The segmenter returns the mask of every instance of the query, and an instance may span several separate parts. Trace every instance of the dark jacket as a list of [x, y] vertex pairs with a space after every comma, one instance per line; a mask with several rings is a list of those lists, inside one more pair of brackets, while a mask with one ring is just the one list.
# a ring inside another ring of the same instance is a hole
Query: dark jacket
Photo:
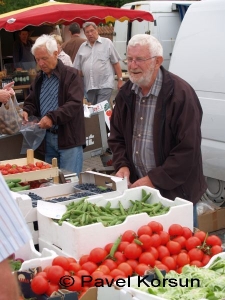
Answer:
[[62, 48], [65, 53], [69, 55], [73, 64], [76, 55], [78, 51], [81, 44], [87, 40], [78, 36], [72, 36], [71, 39], [64, 43], [63, 42]]
[[[206, 183], [203, 175], [201, 149], [201, 131], [202, 109], [198, 98], [192, 87], [185, 81], [161, 67], [163, 74], [163, 81], [161, 90], [158, 97], [155, 112], [153, 128], [153, 134], [154, 152], [156, 163], [156, 167], [148, 172], [148, 175], [154, 185], [160, 192], [162, 196], [172, 200], [176, 197], [180, 197], [189, 200], [195, 204], [201, 197], [206, 189]], [[117, 172], [122, 166], [127, 166], [130, 171], [130, 182], [133, 183], [138, 179], [132, 159], [132, 137], [133, 133], [136, 95], [131, 89], [132, 84], [129, 79], [120, 90], [116, 98], [116, 104], [112, 115], [110, 129], [109, 146], [113, 153], [113, 163]]]
[[[54, 111], [49, 111], [46, 115], [52, 119], [54, 125], [58, 125], [58, 145], [59, 149], [67, 149], [79, 146], [85, 146], [85, 133], [84, 116], [83, 107], [83, 96], [84, 92], [83, 87], [83, 82], [77, 71], [73, 68], [65, 65], [58, 59], [58, 63], [53, 73], [59, 78], [58, 103], [58, 109]], [[30, 92], [24, 103], [23, 110], [27, 112], [30, 117], [32, 115], [40, 117], [40, 99], [39, 99], [43, 77], [43, 73], [41, 70], [30, 87]]]

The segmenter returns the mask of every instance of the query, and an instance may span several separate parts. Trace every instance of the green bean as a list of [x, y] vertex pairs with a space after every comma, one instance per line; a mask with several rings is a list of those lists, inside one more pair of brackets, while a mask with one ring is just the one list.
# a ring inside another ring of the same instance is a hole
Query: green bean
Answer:
[[123, 206], [121, 202], [120, 201], [118, 202], [120, 211], [122, 215], [125, 215], [125, 211]]

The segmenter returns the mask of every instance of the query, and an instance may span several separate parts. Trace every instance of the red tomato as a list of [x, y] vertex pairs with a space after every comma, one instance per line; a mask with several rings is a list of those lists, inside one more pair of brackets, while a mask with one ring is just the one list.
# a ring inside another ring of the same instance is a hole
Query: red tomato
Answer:
[[160, 237], [161, 241], [161, 245], [166, 245], [166, 244], [170, 239], [170, 237], [168, 233], [164, 231], [162, 231], [158, 233]]
[[114, 278], [118, 276], [122, 276], [126, 277], [125, 273], [121, 270], [117, 269], [115, 269], [111, 271], [109, 275], [113, 277]]
[[81, 256], [81, 257], [79, 261], [79, 263], [81, 266], [85, 263], [88, 262], [89, 256], [90, 255], [85, 255]]
[[192, 248], [192, 249], [188, 251], [188, 254], [191, 262], [194, 261], [202, 261], [204, 254], [205, 253], [201, 250], [197, 248]]
[[210, 246], [218, 245], [220, 246], [222, 245], [222, 241], [221, 240], [218, 236], [214, 235], [209, 235], [211, 236], [208, 236], [206, 240], [206, 244]]
[[151, 228], [153, 233], [160, 233], [158, 232], [163, 231], [163, 227], [161, 223], [154, 221], [152, 221], [147, 224], [150, 228]]
[[82, 279], [82, 283], [83, 287], [89, 287], [91, 284], [91, 280], [90, 273], [88, 271], [84, 270], [79, 270], [76, 274], [76, 276], [80, 277]]
[[130, 243], [137, 237], [136, 233], [132, 230], [128, 230], [124, 232], [122, 236], [122, 240], [120, 241], [128, 241]]
[[108, 275], [110, 272], [111, 271], [108, 266], [101, 264], [103, 265], [97, 266], [99, 267], [95, 270], [100, 271], [106, 275]]
[[133, 269], [132, 268], [128, 263], [124, 262], [120, 264], [119, 264], [117, 268], [118, 269], [124, 272], [126, 277], [131, 276], [133, 272]]
[[117, 250], [121, 252], [124, 252], [125, 247], [129, 244], [131, 244], [127, 241], [121, 241], [121, 243], [119, 245]]
[[127, 245], [125, 249], [124, 250], [124, 254], [127, 259], [135, 259], [139, 258], [142, 252], [142, 248], [138, 245], [134, 243]]
[[44, 163], [42, 162], [36, 162], [36, 167], [37, 167], [41, 168], [42, 167]]
[[64, 272], [65, 272], [63, 268], [61, 266], [53, 265], [55, 266], [51, 266], [48, 270], [47, 275], [48, 280], [52, 283], [59, 284], [60, 280], [60, 278], [64, 276]]
[[127, 260], [126, 263], [127, 263], [132, 267], [133, 271], [135, 271], [135, 267], [136, 268], [138, 264], [137, 260], [136, 260], [130, 259], [132, 260]]
[[192, 231], [187, 227], [183, 227], [183, 236], [187, 239], [193, 235]]
[[150, 249], [148, 249], [148, 252], [151, 252], [155, 258], [156, 259], [158, 259], [159, 255], [159, 254], [156, 248], [154, 247], [150, 247]]
[[76, 259], [75, 259], [72, 257], [67, 257], [67, 261], [68, 259], [69, 263], [74, 263], [72, 262], [76, 263], [77, 262]]
[[154, 246], [156, 248], [161, 245], [161, 239], [159, 234], [156, 233], [151, 236], [152, 242], [152, 246]]
[[42, 276], [36, 276], [32, 279], [31, 284], [31, 288], [34, 293], [38, 295], [44, 294], [48, 290], [49, 284], [48, 286], [48, 281]]
[[147, 234], [143, 234], [139, 236], [138, 240], [142, 243], [141, 247], [145, 250], [149, 249], [151, 247], [153, 242], [151, 237]]
[[161, 259], [166, 256], [170, 256], [170, 253], [167, 247], [163, 245], [161, 245], [157, 248], [158, 254], [158, 255], [159, 260], [163, 260]]
[[181, 248], [185, 248], [186, 242], [186, 238], [183, 236], [178, 236], [174, 238], [173, 237], [173, 241], [178, 242], [180, 244]]
[[154, 267], [155, 263], [155, 259], [154, 255], [150, 252], [145, 252], [141, 254], [139, 258], [139, 262], [140, 264], [142, 263], [152, 267]]
[[43, 271], [42, 272], [38, 272], [35, 276], [41, 276], [45, 278], [47, 281], [47, 273]]
[[166, 246], [168, 249], [171, 255], [180, 253], [181, 251], [181, 246], [178, 242], [171, 240], [166, 244]]
[[222, 247], [218, 245], [215, 245], [211, 247], [210, 252], [212, 256], [216, 254], [221, 253], [223, 251]]
[[169, 256], [164, 256], [166, 257], [163, 257], [161, 261], [162, 263], [163, 264], [167, 266], [169, 270], [175, 270], [177, 265], [176, 262], [173, 257]]
[[201, 241], [202, 242], [204, 242], [206, 235], [207, 234], [203, 231], [196, 231], [194, 234], [194, 236], [199, 238]]
[[74, 279], [74, 280], [72, 285], [66, 288], [66, 289], [70, 291], [74, 291], [78, 292], [81, 291], [82, 287], [81, 286], [81, 278], [75, 275], [71, 277]]
[[111, 249], [113, 245], [113, 243], [109, 243], [103, 248], [108, 252], [106, 253], [110, 253]]
[[197, 260], [192, 260], [194, 261], [191, 261], [190, 265], [194, 265], [200, 268], [200, 267], [204, 267], [203, 266], [202, 262], [201, 262]]
[[202, 261], [203, 266], [207, 265], [211, 258], [211, 256], [206, 254], [204, 254]]
[[201, 245], [201, 240], [197, 237], [193, 236], [189, 238], [186, 240], [186, 248], [188, 251], [194, 248], [196, 248], [196, 247]]
[[142, 276], [146, 273], [145, 272], [149, 270], [150, 268], [149, 266], [143, 263], [141, 263], [137, 265], [135, 269], [135, 273], [136, 273], [141, 276]]
[[117, 263], [114, 261], [110, 259], [106, 259], [102, 264], [102, 265], [106, 265], [110, 270], [110, 271], [116, 268], [117, 268]]
[[147, 225], [144, 225], [142, 226], [138, 229], [137, 234], [139, 237], [143, 234], [149, 235], [150, 236], [152, 235], [152, 231], [151, 227]]
[[168, 231], [169, 235], [172, 236], [182, 236], [184, 231], [182, 226], [179, 224], [173, 224], [169, 226]]
[[91, 275], [97, 268], [98, 267], [96, 263], [89, 261], [83, 264], [81, 269], [84, 270], [88, 271]]
[[126, 257], [125, 257], [124, 253], [117, 251], [116, 251], [114, 255], [115, 261], [117, 265], [121, 263], [126, 261]]
[[74, 262], [70, 263], [67, 270], [73, 275], [77, 273], [77, 270], [78, 272], [81, 268], [80, 264], [76, 262], [72, 263]]
[[179, 267], [183, 267], [183, 266], [188, 264], [190, 263], [190, 259], [187, 253], [179, 253], [177, 256], [176, 262], [178, 266]]
[[57, 256], [53, 259], [52, 264], [52, 266], [56, 265], [61, 266], [64, 270], [68, 270], [69, 266], [69, 262], [67, 258], [63, 256]]
[[107, 254], [108, 254], [106, 250], [102, 248], [95, 248], [93, 249], [92, 249], [89, 255], [89, 261], [91, 261], [98, 264], [99, 263], [100, 263], [106, 258]]
[[48, 288], [46, 292], [44, 293], [47, 294], [49, 296], [54, 292], [58, 291], [60, 288], [58, 284], [48, 283]]

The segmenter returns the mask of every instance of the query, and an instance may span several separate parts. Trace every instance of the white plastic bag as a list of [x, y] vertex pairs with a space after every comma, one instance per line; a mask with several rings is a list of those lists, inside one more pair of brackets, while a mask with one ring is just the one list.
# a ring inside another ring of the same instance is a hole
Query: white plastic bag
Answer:
[[23, 112], [18, 103], [15, 96], [14, 95], [12, 100], [12, 97], [6, 104], [2, 104], [0, 108], [0, 133], [2, 134], [6, 134], [11, 135], [16, 133], [19, 132], [22, 124], [22, 114]]

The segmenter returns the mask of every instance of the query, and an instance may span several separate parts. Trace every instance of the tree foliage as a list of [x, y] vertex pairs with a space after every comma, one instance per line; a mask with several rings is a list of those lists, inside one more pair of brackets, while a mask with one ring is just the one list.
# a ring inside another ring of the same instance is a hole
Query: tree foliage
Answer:
[[[32, 6], [40, 4], [47, 2], [46, 0], [16, 0], [18, 1], [12, 0], [0, 0], [0, 14], [16, 10], [23, 8]], [[114, 7], [121, 7], [122, 5], [132, 1], [126, 0], [59, 0], [59, 2], [70, 3], [86, 4], [97, 5], [107, 6]]]

